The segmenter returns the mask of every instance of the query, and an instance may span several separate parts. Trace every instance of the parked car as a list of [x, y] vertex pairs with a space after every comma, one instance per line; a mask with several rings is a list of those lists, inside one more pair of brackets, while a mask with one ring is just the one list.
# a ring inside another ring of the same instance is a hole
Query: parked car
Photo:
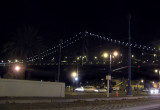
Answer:
[[80, 87], [75, 89], [75, 91], [80, 92], [107, 92], [107, 89], [103, 88], [101, 89], [97, 89], [93, 86], [83, 86], [85, 87]]
[[107, 89], [103, 88], [101, 89], [97, 89], [93, 91], [95, 92], [107, 92]]
[[84, 89], [85, 92], [95, 92], [96, 88], [93, 86], [85, 86]]
[[80, 87], [75, 89], [75, 91], [80, 92], [95, 92], [96, 88], [93, 86], [83, 86], [85, 87]]

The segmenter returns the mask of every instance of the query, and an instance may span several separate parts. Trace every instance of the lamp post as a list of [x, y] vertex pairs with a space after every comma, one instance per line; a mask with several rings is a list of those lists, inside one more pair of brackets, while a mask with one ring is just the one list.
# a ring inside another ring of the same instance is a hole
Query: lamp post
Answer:
[[72, 72], [71, 77], [72, 75], [73, 81], [73, 93], [74, 91], [74, 81], [77, 81], [78, 80], [78, 76], [76, 72]]
[[19, 65], [14, 65], [13, 70], [14, 71], [16, 76], [15, 75], [16, 79], [18, 79], [17, 74], [18, 73], [21, 71], [22, 67]]
[[154, 72], [157, 73], [158, 73], [159, 79], [158, 85], [157, 88], [159, 88], [160, 86], [160, 69], [155, 69]]
[[18, 72], [19, 72], [21, 68], [19, 68], [21, 67], [17, 65], [16, 67], [15, 65], [15, 71]]
[[145, 82], [143, 81], [145, 80], [141, 80], [141, 83]]
[[[79, 70], [78, 69], [79, 59], [77, 59], [77, 77], [75, 78], [76, 82], [76, 87], [78, 84], [78, 76]], [[82, 58], [83, 60], [83, 57]]]
[[109, 54], [108, 56], [108, 53], [104, 53], [103, 56], [105, 58], [107, 58], [109, 56], [109, 61], [110, 67], [109, 65], [110, 68], [109, 75], [111, 75], [112, 69], [112, 56], [118, 56], [118, 52], [116, 51], [112, 52], [114, 53], [109, 53]]
[[143, 79], [141, 80], [137, 80], [137, 95], [139, 90], [139, 85], [142, 85], [144, 81]]
[[107, 58], [109, 56], [109, 75], [106, 76], [107, 84], [107, 97], [109, 97], [109, 90], [111, 93], [111, 88], [109, 88], [109, 82], [111, 86], [111, 79], [112, 65], [112, 56], [118, 56], [118, 52], [116, 51], [112, 52], [114, 53], [109, 53], [109, 54], [108, 56], [108, 53], [104, 53], [103, 56], [105, 58]]

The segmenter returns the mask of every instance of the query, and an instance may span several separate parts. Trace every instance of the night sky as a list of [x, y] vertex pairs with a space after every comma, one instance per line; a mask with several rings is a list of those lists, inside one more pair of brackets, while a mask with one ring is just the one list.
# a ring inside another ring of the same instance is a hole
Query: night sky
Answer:
[[58, 39], [62, 38], [65, 39], [71, 37], [71, 35], [77, 34], [78, 32], [86, 30], [93, 33], [101, 35], [105, 35], [111, 38], [116, 39], [127, 39], [127, 34], [128, 24], [127, 17], [128, 13], [132, 13], [132, 20], [131, 24], [132, 32], [132, 41], [137, 42], [141, 44], [146, 44], [150, 45], [154, 41], [158, 40], [160, 33], [160, 19], [159, 12], [160, 8], [158, 3], [151, 1], [150, 2], [146, 0], [141, 0], [141, 2], [135, 0], [126, 2], [127, 1], [119, 0], [111, 2], [104, 2], [96, 1], [98, 2], [88, 1], [67, 1], [69, 0], [63, 1], [48, 1], [50, 0], [36, 1], [22, 0], [20, 1], [7, 1], [1, 4], [2, 5], [1, 9], [0, 32], [1, 39], [0, 43], [2, 48], [3, 44], [7, 41], [18, 28], [23, 28], [25, 24], [33, 27], [38, 30], [43, 38], [45, 39], [47, 45], [48, 44], [56, 43]]

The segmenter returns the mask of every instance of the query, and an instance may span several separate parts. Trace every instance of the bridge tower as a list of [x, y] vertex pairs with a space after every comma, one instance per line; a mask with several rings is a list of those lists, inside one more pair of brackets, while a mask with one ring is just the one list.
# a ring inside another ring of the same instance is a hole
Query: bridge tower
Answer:
[[82, 43], [82, 64], [83, 66], [84, 62], [87, 62], [88, 60], [88, 55], [89, 57], [88, 53], [89, 41], [88, 32], [86, 30], [83, 34], [83, 38], [84, 36]]

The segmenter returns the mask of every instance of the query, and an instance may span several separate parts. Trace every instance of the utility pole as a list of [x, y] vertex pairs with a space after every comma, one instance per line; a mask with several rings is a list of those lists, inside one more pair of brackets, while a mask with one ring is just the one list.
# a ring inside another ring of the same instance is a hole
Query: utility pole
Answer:
[[60, 70], [61, 60], [61, 47], [63, 40], [61, 38], [59, 46], [59, 57], [58, 70], [58, 76], [57, 79], [59, 83], [60, 74]]
[[78, 82], [79, 78], [78, 73], [78, 59], [77, 61], [77, 76], [76, 87], [78, 87]]
[[[109, 74], [111, 78], [112, 71], [112, 54], [111, 52], [109, 56], [110, 58], [110, 71]], [[112, 91], [111, 79], [109, 81], [109, 93], [113, 92]]]
[[[158, 86], [157, 86], [159, 90], [160, 86], [160, 61], [158, 61]], [[157, 58], [159, 59], [160, 58], [157, 54]]]
[[128, 20], [128, 38], [129, 36], [128, 41], [129, 42], [128, 49], [128, 58], [129, 56], [128, 61], [128, 85], [127, 92], [127, 96], [132, 96], [132, 92], [131, 83], [131, 33], [130, 26], [131, 16], [129, 13]]

